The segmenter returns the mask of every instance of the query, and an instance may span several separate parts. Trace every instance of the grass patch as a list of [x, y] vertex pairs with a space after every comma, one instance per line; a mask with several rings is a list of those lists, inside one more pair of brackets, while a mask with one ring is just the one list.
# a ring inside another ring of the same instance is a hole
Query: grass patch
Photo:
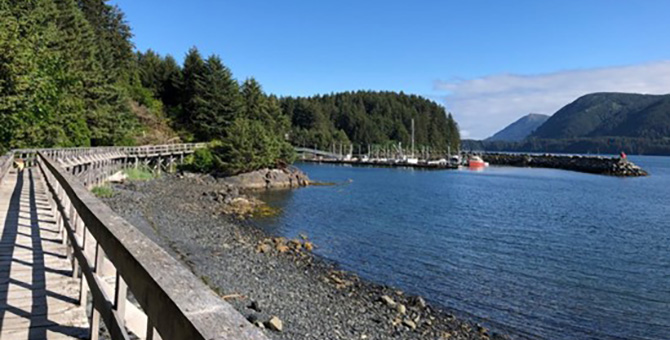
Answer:
[[114, 196], [114, 192], [112, 188], [108, 186], [97, 186], [92, 189], [91, 192], [95, 195], [100, 198], [108, 198]]
[[149, 168], [143, 167], [136, 168], [132, 168], [124, 170], [125, 175], [126, 175], [128, 180], [135, 181], [146, 181], [151, 180], [157, 177]]

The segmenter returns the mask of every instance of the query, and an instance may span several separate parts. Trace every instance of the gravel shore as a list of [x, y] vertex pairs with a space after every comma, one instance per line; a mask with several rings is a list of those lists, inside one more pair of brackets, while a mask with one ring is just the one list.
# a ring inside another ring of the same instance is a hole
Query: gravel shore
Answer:
[[[418, 297], [410, 296], [396, 290], [361, 280], [355, 275], [338, 270], [336, 266], [315, 256], [301, 246], [282, 248], [284, 241], [271, 238], [250, 224], [221, 213], [222, 206], [207, 193], [217, 190], [218, 182], [199, 178], [185, 178], [169, 175], [147, 182], [134, 182], [114, 186], [115, 196], [103, 200], [113, 209], [190, 268], [194, 273], [252, 322], [265, 329], [265, 334], [274, 339], [507, 339], [478, 325], [437, 310]], [[267, 321], [276, 316], [281, 322], [281, 331], [268, 329], [274, 327]]]

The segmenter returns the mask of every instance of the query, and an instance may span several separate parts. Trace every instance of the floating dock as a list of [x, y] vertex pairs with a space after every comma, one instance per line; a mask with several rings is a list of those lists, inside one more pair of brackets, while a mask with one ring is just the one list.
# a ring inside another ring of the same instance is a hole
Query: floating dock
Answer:
[[301, 161], [315, 163], [336, 164], [358, 166], [387, 167], [412, 168], [429, 169], [447, 169], [454, 170], [459, 168], [459, 164], [451, 163], [431, 163], [423, 161], [415, 163], [411, 163], [399, 160], [385, 160], [387, 161], [379, 160], [361, 160], [331, 159], [305, 158]]

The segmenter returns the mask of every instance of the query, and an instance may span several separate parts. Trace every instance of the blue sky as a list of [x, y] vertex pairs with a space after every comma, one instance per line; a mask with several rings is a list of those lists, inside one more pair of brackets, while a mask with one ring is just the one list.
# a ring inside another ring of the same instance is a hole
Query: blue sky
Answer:
[[113, 0], [126, 14], [135, 35], [133, 40], [139, 50], [152, 49], [162, 54], [171, 54], [181, 61], [189, 47], [197, 46], [204, 55], [217, 53], [240, 81], [253, 75], [261, 82], [267, 92], [282, 95], [307, 95], [362, 89], [405, 91], [428, 97], [442, 104], [456, 116], [466, 137], [483, 138], [530, 111], [549, 114], [585, 93], [603, 91], [670, 93], [670, 46], [668, 42], [670, 1], [572, 0], [550, 1], [348, 1], [233, 1]]

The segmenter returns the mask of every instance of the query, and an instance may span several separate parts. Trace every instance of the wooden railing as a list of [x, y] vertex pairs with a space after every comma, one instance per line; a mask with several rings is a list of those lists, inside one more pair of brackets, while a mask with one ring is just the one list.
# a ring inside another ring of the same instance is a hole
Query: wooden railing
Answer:
[[[182, 144], [153, 145], [134, 147], [104, 147], [82, 148], [40, 149], [32, 151], [38, 151], [55, 160], [68, 172], [75, 175], [88, 189], [99, 185], [114, 173], [124, 168], [141, 166], [150, 167], [159, 172], [164, 168], [175, 170], [176, 163], [182, 162], [186, 156], [205, 146], [205, 143], [188, 143]], [[24, 154], [27, 150], [21, 150]]]
[[8, 173], [12, 166], [14, 159], [14, 153], [15, 152], [11, 151], [6, 154], [2, 156], [0, 156], [0, 184], [1, 184], [3, 180], [5, 175]]
[[[94, 196], [76, 177], [52, 157], [67, 158], [71, 157], [92, 156], [95, 152], [116, 151], [120, 149], [77, 148], [60, 150], [34, 150], [36, 164], [44, 179], [49, 192], [57, 225], [63, 237], [63, 243], [68, 245], [68, 258], [73, 262], [73, 277], [81, 279], [80, 304], [86, 305], [90, 290], [93, 308], [90, 321], [91, 339], [97, 339], [102, 319], [112, 339], [130, 339], [128, 328], [138, 337], [149, 339], [212, 339], [231, 340], [236, 339], [267, 340], [266, 336], [248, 321], [230, 305], [219, 297], [183, 265]], [[121, 148], [126, 155], [141, 157], [168, 153], [191, 152], [200, 145], [173, 145], [132, 148]], [[128, 293], [132, 294], [145, 318], [143, 331], [129, 325], [134, 319], [129, 310], [140, 311], [136, 306], [127, 302]], [[1, 159], [0, 164], [0, 177], [7, 172], [13, 160]], [[7, 154], [8, 159], [14, 156]]]
[[195, 149], [204, 147], [206, 143], [184, 143], [182, 144], [151, 145], [132, 147], [88, 147], [70, 148], [48, 149], [37, 149], [33, 151], [41, 151], [46, 155], [54, 159], [67, 160], [67, 159], [94, 156], [107, 153], [115, 153], [135, 157], [139, 157], [185, 153], [193, 152]]

